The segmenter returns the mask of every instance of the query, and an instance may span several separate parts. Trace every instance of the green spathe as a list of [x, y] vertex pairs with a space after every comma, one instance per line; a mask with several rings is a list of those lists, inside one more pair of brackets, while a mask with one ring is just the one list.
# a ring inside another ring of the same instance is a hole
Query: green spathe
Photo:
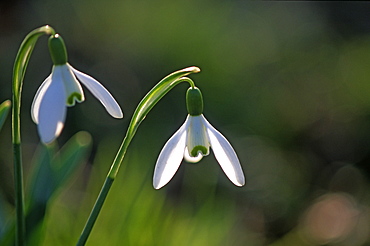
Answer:
[[186, 100], [187, 110], [190, 116], [197, 116], [202, 114], [203, 112], [203, 99], [202, 94], [199, 88], [195, 87], [194, 88], [190, 87], [187, 91], [186, 96]]
[[66, 64], [68, 60], [67, 57], [67, 53], [65, 44], [62, 38], [59, 34], [57, 34], [55, 35], [50, 37], [48, 42], [50, 54], [54, 65], [62, 65]]

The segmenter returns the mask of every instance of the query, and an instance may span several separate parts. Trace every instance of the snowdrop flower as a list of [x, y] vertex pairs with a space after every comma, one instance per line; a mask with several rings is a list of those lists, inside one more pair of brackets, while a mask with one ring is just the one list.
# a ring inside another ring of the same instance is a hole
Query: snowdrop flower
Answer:
[[186, 98], [187, 104], [188, 115], [185, 122], [175, 134], [167, 141], [160, 154], [156, 164], [153, 180], [153, 185], [155, 189], [159, 189], [168, 183], [176, 173], [184, 157], [187, 162], [199, 162], [203, 156], [207, 156], [211, 147], [217, 160], [227, 177], [237, 186], [243, 186], [245, 182], [244, 175], [240, 163], [236, 154], [232, 147], [225, 137], [219, 132], [207, 121], [203, 115], [203, 102], [202, 95], [199, 89], [195, 87], [188, 89]]
[[123, 114], [118, 104], [106, 88], [93, 78], [73, 68], [67, 61], [67, 55], [65, 45], [60, 35], [57, 34], [49, 39], [49, 49], [54, 64], [51, 75], [46, 78], [39, 88], [32, 103], [31, 114], [33, 120], [37, 125], [40, 138], [43, 143], [49, 143], [59, 136], [63, 128], [65, 120], [67, 106], [74, 106], [76, 102], [82, 102], [85, 100], [83, 91], [80, 82], [99, 100], [111, 116], [115, 118], [122, 118]]

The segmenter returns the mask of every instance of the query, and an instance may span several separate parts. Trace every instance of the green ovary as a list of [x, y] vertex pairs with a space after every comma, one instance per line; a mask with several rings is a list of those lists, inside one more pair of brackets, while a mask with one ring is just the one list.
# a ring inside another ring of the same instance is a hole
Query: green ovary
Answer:
[[62, 37], [58, 34], [55, 35], [50, 37], [48, 42], [50, 54], [54, 65], [62, 65], [66, 64], [68, 59], [67, 54], [66, 47]]
[[186, 97], [186, 102], [188, 113], [192, 116], [198, 116], [202, 114], [203, 112], [203, 99], [202, 94], [199, 88], [191, 88], [191, 87], [187, 90]]

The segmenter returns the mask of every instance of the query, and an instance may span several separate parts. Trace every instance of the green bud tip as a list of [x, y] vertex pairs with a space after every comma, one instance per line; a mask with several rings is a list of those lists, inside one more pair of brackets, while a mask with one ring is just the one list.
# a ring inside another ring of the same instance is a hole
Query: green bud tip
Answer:
[[55, 34], [49, 38], [49, 42], [48, 42], [50, 54], [54, 65], [63, 65], [67, 63], [67, 53], [66, 49], [65, 44], [62, 38], [59, 34]]
[[187, 109], [188, 113], [192, 116], [198, 116], [202, 114], [203, 112], [203, 99], [202, 94], [199, 88], [195, 87], [194, 88], [190, 87], [187, 91], [186, 96], [186, 101]]

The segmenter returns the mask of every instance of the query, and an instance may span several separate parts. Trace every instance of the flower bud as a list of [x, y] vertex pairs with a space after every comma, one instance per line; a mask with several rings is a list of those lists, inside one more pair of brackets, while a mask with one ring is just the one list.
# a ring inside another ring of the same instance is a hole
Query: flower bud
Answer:
[[202, 114], [203, 112], [203, 99], [201, 91], [196, 87], [192, 88], [191, 86], [187, 91], [186, 96], [186, 100], [187, 110], [190, 116], [198, 116]]
[[57, 34], [55, 35], [50, 37], [48, 42], [50, 54], [54, 65], [63, 65], [67, 63], [67, 53], [66, 49], [65, 44], [62, 38], [59, 34]]

